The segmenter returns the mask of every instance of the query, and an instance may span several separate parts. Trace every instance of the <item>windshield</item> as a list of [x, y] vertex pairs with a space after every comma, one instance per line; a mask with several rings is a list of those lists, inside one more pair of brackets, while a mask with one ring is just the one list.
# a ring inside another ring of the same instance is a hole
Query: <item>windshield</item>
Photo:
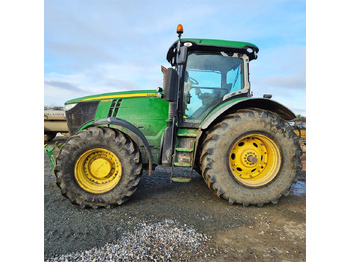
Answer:
[[201, 53], [192, 53], [188, 56], [185, 74], [184, 89], [184, 99], [183, 103], [184, 107], [184, 121], [199, 123], [214, 106], [222, 101], [225, 95], [244, 89], [244, 63], [242, 58], [229, 56], [225, 54]]

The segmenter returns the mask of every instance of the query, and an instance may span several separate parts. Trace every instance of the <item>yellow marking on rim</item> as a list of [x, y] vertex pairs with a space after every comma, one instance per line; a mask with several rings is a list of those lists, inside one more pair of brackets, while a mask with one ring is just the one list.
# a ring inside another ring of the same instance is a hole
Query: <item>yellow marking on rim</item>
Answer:
[[281, 162], [281, 158], [280, 151], [275, 142], [266, 136], [259, 134], [252, 134], [242, 138], [233, 145], [229, 155], [230, 168], [233, 175], [238, 181], [247, 186], [254, 187], [264, 186], [274, 179], [280, 170]]
[[137, 93], [135, 94], [120, 94], [116, 95], [102, 96], [90, 98], [86, 98], [81, 101], [84, 101], [97, 100], [101, 99], [105, 99], [122, 98], [140, 97], [157, 97], [157, 93]]
[[122, 172], [122, 167], [120, 162], [117, 156], [112, 152], [106, 149], [102, 148], [95, 148], [85, 152], [80, 156], [75, 165], [75, 178], [80, 187], [88, 192], [98, 194], [107, 192], [115, 187], [119, 182], [121, 178]]

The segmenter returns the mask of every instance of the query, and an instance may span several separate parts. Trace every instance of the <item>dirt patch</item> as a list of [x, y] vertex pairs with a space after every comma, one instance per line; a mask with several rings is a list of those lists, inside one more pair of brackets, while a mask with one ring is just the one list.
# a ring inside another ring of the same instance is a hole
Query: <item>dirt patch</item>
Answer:
[[224, 232], [220, 232], [215, 235], [214, 239], [217, 245], [222, 248], [224, 254], [222, 257], [227, 261], [241, 260], [248, 261], [305, 261], [305, 255], [306, 249], [305, 245], [306, 225], [305, 223], [299, 223], [281, 218], [276, 219], [275, 217], [259, 214], [253, 219], [257, 222], [249, 226], [244, 226]]

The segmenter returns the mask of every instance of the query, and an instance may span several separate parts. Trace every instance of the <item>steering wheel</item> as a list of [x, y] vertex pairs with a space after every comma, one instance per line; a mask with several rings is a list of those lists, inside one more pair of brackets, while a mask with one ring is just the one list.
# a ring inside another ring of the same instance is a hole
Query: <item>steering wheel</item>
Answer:
[[198, 85], [199, 83], [197, 80], [191, 77], [189, 77], [189, 79], [192, 83], [193, 84]]

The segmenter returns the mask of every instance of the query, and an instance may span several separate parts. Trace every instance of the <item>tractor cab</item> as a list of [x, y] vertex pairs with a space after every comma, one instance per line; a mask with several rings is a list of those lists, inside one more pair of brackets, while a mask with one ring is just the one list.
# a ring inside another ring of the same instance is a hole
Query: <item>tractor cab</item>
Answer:
[[257, 58], [258, 47], [252, 44], [245, 42], [205, 39], [181, 39], [181, 34], [179, 34], [179, 40], [174, 43], [170, 48], [167, 54], [167, 59], [174, 68], [168, 68], [164, 89], [164, 100], [177, 103], [178, 121], [179, 125], [185, 127], [198, 127], [211, 110], [215, 108], [220, 104], [230, 99], [244, 97], [250, 97], [249, 68], [249, 61]]
[[234, 56], [229, 56], [225, 53], [191, 52], [188, 57], [184, 75], [183, 96], [182, 105], [183, 113], [183, 122], [200, 123], [208, 112], [217, 104], [231, 97], [242, 94], [248, 95], [249, 89], [249, 83], [245, 77], [247, 76], [245, 68], [246, 65], [241, 57], [240, 59], [236, 53]]
[[196, 137], [200, 137], [201, 127], [207, 117], [218, 109], [227, 102], [231, 105], [234, 100], [239, 100], [246, 99], [251, 96], [250, 92], [249, 73], [249, 61], [257, 58], [258, 47], [252, 44], [245, 42], [192, 38], [180, 39], [183, 29], [180, 24], [177, 31], [179, 39], [172, 44], [167, 54], [167, 60], [173, 66], [167, 70], [161, 69], [165, 76], [165, 80], [163, 83], [163, 88], [158, 88], [158, 97], [170, 102], [169, 103], [169, 116], [163, 138], [161, 160], [161, 165], [189, 166], [193, 166], [196, 153], [195, 142]]

